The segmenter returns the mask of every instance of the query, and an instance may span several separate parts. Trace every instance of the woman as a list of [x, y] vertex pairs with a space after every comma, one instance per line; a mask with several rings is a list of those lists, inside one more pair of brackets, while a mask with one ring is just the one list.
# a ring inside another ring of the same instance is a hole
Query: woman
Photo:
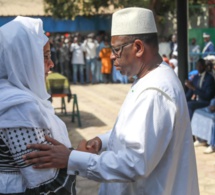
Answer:
[[51, 96], [46, 92], [45, 82], [45, 78], [50, 70], [54, 65], [51, 60], [50, 49], [48, 38], [44, 35], [41, 20], [19, 16], [12, 21], [6, 24], [0, 28], [0, 95], [0, 177], [0, 194], [27, 194], [31, 195], [36, 194], [55, 194], [64, 195], [75, 194], [75, 176], [68, 176], [66, 170], [52, 169], [37, 170], [33, 169], [32, 165], [26, 165], [21, 157], [32, 150], [26, 149], [26, 145], [30, 143], [39, 143], [50, 144], [44, 139], [46, 134], [64, 143], [67, 147], [71, 147], [71, 145], [65, 124], [56, 116], [50, 102], [47, 99]]

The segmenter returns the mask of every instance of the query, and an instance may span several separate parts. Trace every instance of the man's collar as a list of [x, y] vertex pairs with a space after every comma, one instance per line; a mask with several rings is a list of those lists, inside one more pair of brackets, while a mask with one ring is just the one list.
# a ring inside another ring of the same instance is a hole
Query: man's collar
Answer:
[[206, 71], [205, 71], [201, 73], [199, 73], [199, 76], [201, 76], [205, 75]]

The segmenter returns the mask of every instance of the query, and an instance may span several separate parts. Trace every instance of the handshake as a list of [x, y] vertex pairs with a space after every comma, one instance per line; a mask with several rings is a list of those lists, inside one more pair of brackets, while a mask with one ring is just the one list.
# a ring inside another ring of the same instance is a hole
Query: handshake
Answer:
[[102, 143], [100, 139], [101, 138], [96, 137], [88, 141], [84, 140], [80, 141], [77, 148], [76, 149], [77, 151], [90, 152], [88, 153], [98, 154], [101, 149], [102, 145]]
[[[33, 168], [37, 169], [52, 168], [65, 168], [67, 167], [70, 154], [72, 155], [73, 150], [70, 149], [65, 146], [61, 143], [54, 139], [48, 136], [45, 136], [46, 140], [51, 144], [33, 144], [27, 145], [27, 148], [33, 150], [33, 152], [31, 152], [23, 156], [25, 163], [29, 165], [33, 165]], [[96, 154], [98, 154], [102, 147], [102, 142], [100, 138], [96, 137], [88, 141], [84, 140], [80, 141], [78, 147], [74, 150], [78, 151], [91, 153]]]

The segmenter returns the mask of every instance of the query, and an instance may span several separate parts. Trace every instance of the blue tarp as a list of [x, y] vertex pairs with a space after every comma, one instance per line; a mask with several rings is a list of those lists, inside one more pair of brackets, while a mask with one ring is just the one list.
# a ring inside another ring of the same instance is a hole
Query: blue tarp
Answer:
[[[45, 31], [48, 32], [54, 33], [55, 32], [86, 32], [105, 31], [110, 32], [111, 26], [111, 16], [109, 15], [100, 15], [96, 16], [93, 16], [89, 17], [79, 16], [74, 20], [63, 20], [55, 19], [51, 17], [33, 17], [42, 19]], [[0, 17], [0, 26], [1, 26], [15, 18], [15, 16], [13, 17]]]

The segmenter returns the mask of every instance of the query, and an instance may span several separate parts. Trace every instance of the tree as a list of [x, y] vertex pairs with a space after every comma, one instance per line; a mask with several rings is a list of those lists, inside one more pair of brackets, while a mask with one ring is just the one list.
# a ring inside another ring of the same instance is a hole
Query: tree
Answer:
[[[143, 7], [148, 8], [152, 10], [155, 16], [155, 19], [158, 25], [158, 29], [160, 29], [161, 34], [165, 28], [166, 18], [167, 13], [172, 17], [167, 17], [172, 21], [175, 16], [175, 1], [171, 0], [44, 0], [45, 4], [45, 11], [50, 15], [51, 15], [56, 18], [63, 19], [75, 19], [76, 16], [84, 15], [89, 17], [98, 14], [112, 14], [112, 13], [115, 9], [122, 8], [130, 7], [134, 6], [139, 7]], [[112, 7], [111, 11], [110, 11], [109, 7]]]
[[153, 10], [155, 14], [159, 16], [159, 18], [161, 18], [169, 11], [174, 11], [175, 9], [175, 1], [169, 0], [44, 0], [45, 4], [45, 9], [46, 13], [51, 14], [53, 17], [63, 19], [73, 19], [77, 16], [80, 15], [84, 15], [89, 16], [102, 13], [102, 11], [101, 10], [107, 9], [103, 13], [110, 13], [107, 11], [111, 5], [115, 8], [113, 9], [129, 7], [133, 6], [149, 8]]
[[107, 8], [109, 5], [107, 0], [62, 0], [44, 0], [45, 12], [50, 15], [51, 15], [55, 18], [62, 19], [75, 19], [76, 16], [83, 15], [89, 16], [94, 15], [99, 13], [99, 9], [102, 7]]

